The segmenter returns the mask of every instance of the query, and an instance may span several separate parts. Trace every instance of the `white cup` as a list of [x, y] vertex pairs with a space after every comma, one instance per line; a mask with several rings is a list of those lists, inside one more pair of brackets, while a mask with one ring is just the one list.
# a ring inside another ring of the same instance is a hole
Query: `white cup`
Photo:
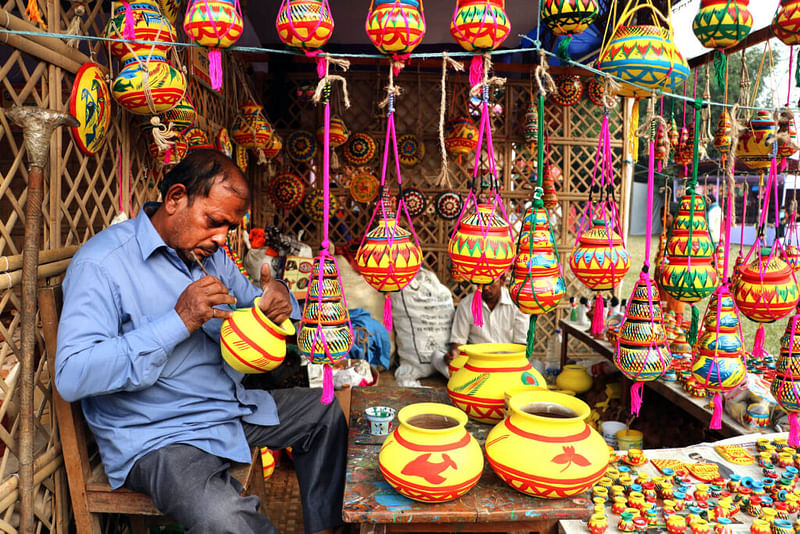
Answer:
[[601, 424], [601, 432], [607, 444], [615, 449], [618, 447], [617, 436], [618, 431], [626, 429], [626, 424], [618, 421], [606, 421]]
[[365, 410], [366, 416], [370, 424], [370, 432], [372, 435], [381, 436], [388, 435], [392, 429], [392, 423], [397, 411], [394, 408], [382, 406], [373, 406], [375, 407], [370, 407]]

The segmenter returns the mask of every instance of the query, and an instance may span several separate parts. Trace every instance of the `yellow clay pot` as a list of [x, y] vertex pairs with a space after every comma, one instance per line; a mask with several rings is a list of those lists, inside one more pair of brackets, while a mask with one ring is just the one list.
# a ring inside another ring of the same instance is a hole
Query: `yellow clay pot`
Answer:
[[581, 365], [565, 365], [556, 379], [556, 384], [560, 389], [573, 391], [578, 394], [588, 391], [592, 386], [592, 377], [587, 372], [585, 367]]
[[285, 338], [295, 334], [295, 328], [290, 319], [286, 319], [280, 326], [275, 325], [272, 321], [265, 316], [258, 306], [259, 296], [251, 308], [242, 308], [235, 311], [232, 316], [224, 321], [221, 328], [220, 345], [223, 358], [233, 369], [246, 374], [252, 374], [266, 372], [278, 367], [282, 362], [286, 353], [286, 347]]

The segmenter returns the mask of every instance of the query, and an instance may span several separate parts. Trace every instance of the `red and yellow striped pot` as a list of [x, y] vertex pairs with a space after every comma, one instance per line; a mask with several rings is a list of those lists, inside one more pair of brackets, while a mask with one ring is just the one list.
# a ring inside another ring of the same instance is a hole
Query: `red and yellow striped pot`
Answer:
[[371, 42], [381, 53], [386, 55], [411, 53], [423, 39], [426, 31], [426, 25], [421, 3], [417, 0], [374, 0], [374, 5], [369, 11], [365, 25], [366, 32]]
[[380, 219], [378, 226], [369, 232], [366, 236], [363, 245], [357, 250], [356, 261], [360, 273], [371, 287], [383, 292], [390, 292], [402, 290], [414, 277], [419, 271], [422, 259], [422, 252], [412, 238], [411, 233], [396, 224], [395, 220], [388, 220]]
[[239, 39], [243, 31], [243, 22], [241, 14], [237, 9], [235, 0], [192, 0], [184, 21], [184, 30], [187, 36], [202, 46], [218, 48], [227, 48], [234, 45]]
[[399, 425], [383, 443], [379, 456], [379, 469], [386, 480], [396, 491], [409, 498], [423, 502], [446, 502], [460, 497], [476, 485], [482, 473], [484, 464], [483, 455], [479, 444], [466, 430], [467, 416], [459, 410], [449, 405], [437, 403], [417, 403], [402, 408], [398, 414]]
[[462, 219], [456, 231], [450, 239], [448, 250], [455, 269], [467, 280], [476, 284], [489, 284], [501, 276], [509, 267], [515, 258], [516, 250], [508, 223], [495, 213], [492, 204], [478, 204], [476, 213]]
[[315, 50], [325, 45], [331, 37], [334, 27], [331, 11], [327, 0], [288, 0], [283, 3], [276, 20], [276, 27], [279, 37], [286, 45], [307, 50]]
[[[531, 391], [514, 395], [509, 402], [511, 416], [498, 424], [490, 431], [486, 439], [485, 448], [487, 459], [498, 476], [514, 489], [533, 496], [545, 498], [562, 498], [572, 496], [588, 490], [605, 474], [609, 460], [608, 447], [601, 435], [586, 424], [585, 419], [589, 417], [590, 409], [588, 405], [576, 397], [549, 391]], [[535, 451], [535, 454], [525, 454], [521, 451]]]
[[[617, 286], [627, 272], [630, 266], [630, 255], [625, 248], [619, 235], [611, 227], [607, 228], [604, 220], [595, 219], [592, 227], [581, 235], [578, 245], [574, 250], [569, 260], [570, 267], [575, 275], [584, 285], [593, 290], [610, 290]], [[611, 233], [609, 238], [609, 229]]]
[[295, 329], [290, 319], [286, 319], [280, 326], [275, 325], [272, 321], [265, 316], [258, 306], [260, 297], [255, 300], [253, 307], [236, 310], [230, 318], [224, 320], [221, 330], [220, 343], [222, 355], [225, 361], [237, 371], [247, 374], [267, 372], [279, 366], [285, 357], [286, 349], [285, 338], [295, 334]]
[[800, 299], [800, 293], [794, 273], [793, 267], [788, 264], [776, 255], [770, 257], [770, 248], [761, 248], [761, 256], [742, 269], [740, 276], [733, 291], [735, 300], [738, 308], [745, 316], [754, 321], [762, 323], [769, 323], [782, 318], [791, 313]]
[[458, 44], [468, 51], [497, 49], [509, 36], [511, 29], [511, 23], [505, 11], [505, 0], [457, 0], [457, 6], [450, 25], [450, 33]]

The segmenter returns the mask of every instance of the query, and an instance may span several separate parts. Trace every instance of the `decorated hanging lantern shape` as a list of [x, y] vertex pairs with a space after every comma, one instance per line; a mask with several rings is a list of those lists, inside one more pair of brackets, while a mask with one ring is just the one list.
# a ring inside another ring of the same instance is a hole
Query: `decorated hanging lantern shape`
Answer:
[[662, 165], [666, 164], [668, 160], [670, 149], [670, 147], [668, 135], [664, 125], [660, 124], [657, 129], [655, 145], [655, 159], [656, 157], [659, 173], [662, 169]]
[[273, 128], [262, 112], [263, 106], [251, 101], [248, 101], [241, 106], [239, 115], [231, 129], [231, 137], [236, 144], [245, 148], [257, 150], [262, 150], [269, 146], [270, 139], [273, 135]]
[[736, 157], [751, 169], [767, 169], [770, 165], [770, 157], [775, 139], [776, 129], [776, 124], [771, 113], [765, 110], [759, 110], [754, 118], [749, 121], [746, 128], [740, 134], [737, 146]]
[[[669, 132], [669, 139], [670, 147], [674, 152], [679, 147], [680, 141], [680, 131], [677, 125], [674, 115], [671, 120]], [[688, 137], [688, 131], [687, 134]]]
[[426, 26], [421, 0], [373, 0], [370, 6], [365, 25], [366, 32], [373, 45], [383, 54], [394, 57], [410, 54], [422, 40], [425, 34]]
[[780, 0], [779, 6], [772, 23], [772, 28], [773, 32], [785, 45], [790, 46], [800, 44], [800, 12], [798, 0]]
[[796, 312], [789, 320], [785, 332], [780, 341], [780, 354], [776, 366], [776, 375], [771, 384], [771, 393], [779, 405], [788, 412], [790, 422], [789, 445], [796, 448], [800, 443], [800, 424], [798, 424], [798, 413], [800, 413], [800, 313]]
[[232, 47], [238, 40], [243, 33], [243, 19], [239, 0], [190, 0], [188, 4], [184, 19], [184, 30], [187, 36], [198, 44], [208, 48], [209, 72], [212, 88], [219, 91], [222, 87], [222, 69], [220, 49]]
[[472, 121], [469, 117], [464, 116], [448, 121], [445, 130], [445, 147], [448, 153], [458, 157], [460, 164], [463, 155], [469, 154], [475, 151], [478, 145], [478, 131]]
[[700, 9], [693, 22], [692, 28], [695, 35], [704, 47], [714, 49], [727, 49], [737, 44], [748, 36], [753, 24], [753, 18], [748, 9], [749, 0], [701, 0]]
[[686, 167], [692, 163], [693, 157], [692, 146], [693, 148], [693, 137], [690, 135], [688, 127], [681, 128], [678, 146], [674, 153], [673, 157], [675, 164], [684, 168], [684, 177], [686, 173]]
[[332, 35], [334, 24], [328, 0], [282, 0], [276, 21], [276, 27], [280, 40], [288, 46], [309, 51], [317, 50], [326, 44]]
[[[345, 144], [348, 140], [350, 133], [344, 121], [340, 118], [336, 117], [332, 117], [330, 121], [330, 130], [329, 134], [330, 138], [330, 144], [331, 148], [337, 148]], [[324, 125], [316, 130], [316, 138], [320, 145], [323, 143], [324, 137]]]
[[450, 24], [450, 33], [458, 44], [467, 51], [478, 51], [493, 50], [500, 46], [510, 34], [511, 26], [510, 22], [505, 11], [505, 0], [457, 0], [457, 5]]
[[281, 152], [283, 147], [283, 143], [282, 139], [278, 134], [273, 132], [274, 133], [270, 136], [270, 140], [266, 146], [263, 150], [264, 157], [269, 161], [274, 159]]
[[196, 111], [188, 94], [185, 94], [183, 98], [171, 109], [159, 115], [160, 120], [162, 124], [172, 125], [173, 130], [179, 133], [183, 132], [195, 124], [197, 115]]

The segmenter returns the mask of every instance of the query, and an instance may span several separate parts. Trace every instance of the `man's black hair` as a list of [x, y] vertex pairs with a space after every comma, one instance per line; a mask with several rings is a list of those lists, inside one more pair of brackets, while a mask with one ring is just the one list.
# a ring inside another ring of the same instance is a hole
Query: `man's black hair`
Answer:
[[159, 185], [159, 189], [163, 198], [173, 185], [180, 184], [185, 186], [189, 204], [198, 195], [207, 198], [216, 178], [222, 175], [224, 179], [229, 178], [232, 171], [241, 173], [235, 163], [223, 153], [213, 149], [197, 149], [188, 154], [185, 158], [166, 174]]

